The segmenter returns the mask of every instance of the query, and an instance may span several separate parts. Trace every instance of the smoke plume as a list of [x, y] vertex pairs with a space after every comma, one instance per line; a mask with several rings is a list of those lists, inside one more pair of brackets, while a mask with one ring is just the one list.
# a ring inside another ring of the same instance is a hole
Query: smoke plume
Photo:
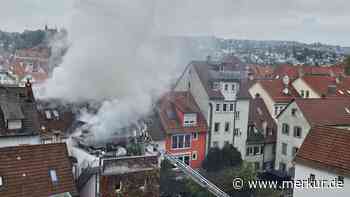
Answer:
[[91, 129], [97, 138], [102, 139], [106, 138], [112, 133], [135, 122], [150, 111], [152, 107], [152, 101], [168, 88], [172, 78], [176, 76], [176, 68], [180, 59], [177, 50], [168, 47], [166, 43], [162, 43], [160, 38], [153, 32], [154, 26], [154, 12], [156, 4], [155, 0], [103, 0], [89, 1], [85, 0], [75, 2], [69, 27], [67, 28], [70, 47], [63, 60], [62, 64], [54, 70], [52, 78], [47, 83], [44, 88], [43, 98], [59, 98], [69, 102], [101, 102], [102, 104], [96, 114], [84, 114], [85, 119], [91, 125]]

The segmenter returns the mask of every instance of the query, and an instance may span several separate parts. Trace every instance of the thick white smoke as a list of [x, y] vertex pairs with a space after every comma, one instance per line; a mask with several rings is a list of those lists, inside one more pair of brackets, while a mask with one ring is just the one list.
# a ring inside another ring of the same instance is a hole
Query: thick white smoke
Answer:
[[158, 36], [152, 32], [154, 25], [154, 10], [156, 5], [154, 0], [100, 0], [90, 1], [84, 0], [76, 2], [68, 29], [69, 40], [71, 45], [61, 65], [54, 70], [52, 78], [47, 83], [44, 88], [44, 98], [60, 98], [72, 102], [98, 101], [103, 103], [96, 115], [85, 116], [92, 127], [92, 130], [99, 139], [107, 138], [109, 134], [136, 121], [151, 110], [152, 98], [156, 97], [167, 89], [172, 78], [176, 76], [174, 72], [179, 60], [176, 52], [163, 43], [159, 43]]

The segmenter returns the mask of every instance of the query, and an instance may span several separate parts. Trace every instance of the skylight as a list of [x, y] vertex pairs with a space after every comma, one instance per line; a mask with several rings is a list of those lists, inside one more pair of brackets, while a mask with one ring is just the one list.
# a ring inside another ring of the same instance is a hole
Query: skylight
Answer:
[[343, 95], [345, 93], [341, 90], [338, 90], [339, 93]]
[[0, 187], [3, 186], [3, 178], [4, 177], [0, 176]]
[[51, 119], [51, 112], [48, 110], [46, 110], [45, 113], [47, 119]]
[[51, 180], [53, 183], [57, 183], [58, 182], [58, 178], [57, 175], [56, 170], [51, 169], [49, 172], [50, 174]]
[[345, 108], [346, 113], [350, 114], [350, 109], [346, 107]]

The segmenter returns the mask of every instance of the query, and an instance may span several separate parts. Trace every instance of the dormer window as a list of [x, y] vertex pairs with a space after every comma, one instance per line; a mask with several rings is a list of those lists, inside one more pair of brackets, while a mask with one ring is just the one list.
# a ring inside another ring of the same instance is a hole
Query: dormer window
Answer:
[[184, 125], [185, 127], [196, 126], [197, 122], [197, 114], [195, 113], [188, 113], [184, 114]]
[[56, 170], [52, 169], [49, 171], [50, 179], [51, 177], [51, 181], [53, 184], [57, 184], [58, 183], [58, 179], [57, 175]]

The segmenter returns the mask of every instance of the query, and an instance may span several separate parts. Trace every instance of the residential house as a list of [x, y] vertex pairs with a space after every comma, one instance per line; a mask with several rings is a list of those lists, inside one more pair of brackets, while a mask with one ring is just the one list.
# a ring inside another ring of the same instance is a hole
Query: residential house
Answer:
[[293, 87], [299, 92], [299, 94], [304, 98], [314, 98], [331, 97], [338, 96], [336, 97], [341, 97], [350, 96], [350, 78], [348, 77], [340, 77], [316, 75], [305, 75], [301, 77], [292, 82]]
[[294, 168], [293, 159], [303, 143], [311, 128], [318, 125], [338, 127], [341, 128], [350, 128], [350, 99], [346, 98], [323, 98], [319, 99], [296, 99], [289, 104], [278, 116], [278, 126], [276, 150], [276, 154], [275, 169], [290, 175], [294, 175]]
[[32, 90], [31, 83], [27, 82], [25, 87], [1, 86], [0, 89], [0, 107], [1, 111], [0, 116], [0, 147], [21, 145], [26, 144], [39, 144], [40, 142], [39, 129], [40, 131], [40, 124], [36, 108], [36, 105]]
[[277, 125], [275, 121], [269, 112], [262, 98], [258, 97], [252, 99], [250, 103], [249, 121], [247, 133], [247, 149], [245, 157], [244, 157], [246, 161], [253, 163], [256, 169], [261, 170], [265, 170], [269, 171], [274, 169], [275, 155], [275, 150], [277, 130]]
[[72, 165], [67, 150], [66, 144], [58, 143], [56, 144], [34, 145], [26, 145], [0, 148], [0, 196], [9, 197], [36, 197], [43, 196], [47, 197], [60, 196], [78, 197], [79, 195], [76, 188], [72, 172]]
[[290, 79], [287, 75], [280, 79], [258, 80], [255, 84], [250, 87], [249, 92], [253, 98], [258, 97], [262, 98], [268, 110], [272, 117], [276, 120], [276, 116], [285, 108], [292, 99], [299, 97], [298, 93], [290, 83]]
[[160, 175], [159, 169], [158, 156], [155, 155], [151, 156], [142, 155], [144, 156], [122, 157], [117, 157], [107, 158], [109, 157], [99, 158], [99, 166], [90, 166], [84, 170], [80, 177], [79, 176], [78, 184], [81, 196], [88, 197], [97, 197], [99, 196], [104, 197], [119, 196], [132, 197], [136, 196], [145, 197], [154, 197], [159, 196]]
[[[208, 126], [207, 145], [207, 150], [211, 147], [217, 147], [221, 148], [226, 144], [232, 144], [239, 149], [242, 153], [243, 156], [245, 152], [245, 147], [240, 147], [241, 144], [245, 144], [249, 110], [249, 98], [238, 99], [241, 83], [242, 80], [247, 78], [247, 73], [246, 66], [235, 58], [230, 57], [220, 62], [214, 62], [209, 59], [206, 61], [192, 61], [187, 67], [175, 86], [175, 91], [188, 91], [192, 94], [197, 105], [207, 121]], [[240, 144], [235, 144], [234, 139], [235, 132], [240, 136]]]
[[[205, 157], [206, 146], [207, 126], [206, 121], [190, 92], [170, 92], [160, 99], [158, 115], [160, 124], [158, 129], [152, 128], [155, 130], [150, 130], [151, 138], [156, 140], [160, 135], [164, 137], [162, 145], [165, 146], [157, 149], [163, 150], [168, 154], [174, 155], [185, 163], [193, 168], [200, 168]], [[155, 120], [153, 124], [157, 124], [157, 120]]]
[[[326, 180], [326, 187], [322, 188], [311, 188], [313, 187], [294, 188], [294, 197], [306, 197], [313, 196], [326, 197], [330, 196], [345, 197], [350, 196], [350, 152], [348, 151], [350, 148], [350, 130], [339, 129], [333, 127], [317, 126], [311, 129], [299, 150], [295, 158], [295, 180], [306, 180], [315, 186], [319, 187], [322, 180]], [[327, 187], [331, 184], [332, 187]]]

